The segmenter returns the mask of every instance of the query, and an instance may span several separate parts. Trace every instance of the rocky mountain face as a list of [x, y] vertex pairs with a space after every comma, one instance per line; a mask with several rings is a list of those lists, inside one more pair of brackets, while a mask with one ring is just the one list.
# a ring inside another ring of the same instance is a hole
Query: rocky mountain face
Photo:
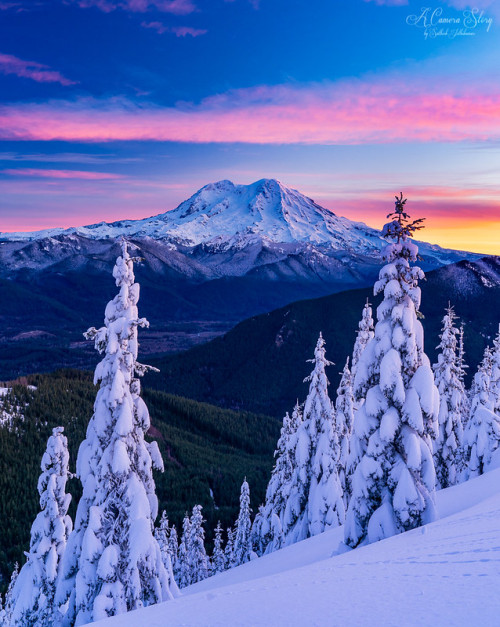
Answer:
[[[113, 295], [112, 267], [119, 250], [118, 238], [126, 237], [143, 261], [137, 268], [138, 279], [142, 286], [141, 313], [150, 319], [152, 329], [144, 335], [142, 351], [152, 353], [178, 351], [213, 338], [247, 317], [272, 310], [296, 300], [315, 297], [372, 284], [380, 267], [380, 251], [384, 244], [379, 232], [361, 223], [355, 223], [334, 214], [300, 193], [274, 180], [265, 179], [246, 186], [224, 181], [207, 185], [174, 210], [146, 219], [97, 224], [79, 228], [47, 230], [29, 233], [0, 233], [0, 280], [6, 298], [0, 299], [0, 378], [25, 372], [50, 369], [57, 365], [80, 365], [88, 362], [89, 356], [79, 334], [91, 324], [100, 324], [103, 304]], [[421, 243], [422, 268], [429, 270], [463, 259], [474, 261], [479, 255], [447, 250]], [[12, 353], [12, 345], [20, 364], [2, 367], [3, 355]], [[31, 360], [29, 367], [25, 364], [28, 353]]]

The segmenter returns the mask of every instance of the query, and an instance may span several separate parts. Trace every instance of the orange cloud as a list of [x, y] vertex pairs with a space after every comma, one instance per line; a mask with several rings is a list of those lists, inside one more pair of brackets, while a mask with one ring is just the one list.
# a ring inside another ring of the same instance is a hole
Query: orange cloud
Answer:
[[[403, 186], [403, 193], [409, 199], [407, 207], [412, 218], [425, 217], [424, 229], [418, 232], [418, 239], [445, 247], [488, 254], [500, 255], [500, 189], [486, 192], [468, 188]], [[315, 196], [316, 200], [336, 213], [354, 220], [360, 220], [376, 228], [381, 228], [385, 221], [385, 217], [391, 208], [391, 200], [394, 195], [395, 189], [378, 189], [349, 193], [339, 189], [335, 194], [325, 197]]]

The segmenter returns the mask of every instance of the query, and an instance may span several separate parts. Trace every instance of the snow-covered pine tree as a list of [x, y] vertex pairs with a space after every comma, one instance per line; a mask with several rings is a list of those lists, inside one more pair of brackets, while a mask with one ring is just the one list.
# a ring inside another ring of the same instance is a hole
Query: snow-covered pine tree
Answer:
[[235, 530], [234, 549], [233, 547], [231, 567], [235, 567], [249, 561], [252, 549], [251, 542], [251, 518], [250, 497], [249, 485], [245, 478], [242, 484], [240, 494], [240, 508], [238, 518], [236, 522]]
[[5, 612], [3, 602], [3, 597], [1, 593], [0, 594], [0, 627], [7, 627]]
[[265, 511], [265, 505], [261, 504], [258, 509], [257, 513], [252, 524], [251, 533], [251, 543], [252, 549], [258, 557], [263, 555], [270, 541], [269, 526], [268, 527]]
[[154, 530], [154, 536], [157, 541], [163, 556], [168, 553], [168, 540], [170, 531], [168, 517], [165, 510], [161, 513], [161, 517], [158, 526]]
[[460, 325], [458, 337], [457, 358], [457, 363], [459, 371], [460, 380], [465, 387], [465, 381], [466, 371], [469, 367], [465, 361], [464, 333], [464, 325], [463, 320]]
[[354, 379], [358, 362], [367, 344], [374, 337], [374, 324], [371, 305], [367, 298], [367, 301], [363, 308], [361, 320], [358, 325], [358, 329], [353, 351], [351, 366], [351, 374]]
[[183, 530], [179, 547], [177, 559], [175, 565], [174, 576], [179, 588], [183, 588], [191, 584], [190, 573], [190, 568], [188, 560], [188, 550], [191, 522], [187, 513], [186, 512], [183, 522]]
[[437, 437], [437, 420], [439, 408], [439, 396], [429, 361], [424, 352], [422, 326], [416, 315], [421, 301], [418, 280], [424, 276], [420, 268], [410, 266], [409, 262], [417, 260], [418, 247], [408, 239], [421, 226], [421, 219], [410, 223], [402, 195], [396, 198], [395, 212], [388, 216], [393, 220], [384, 226], [383, 235], [396, 241], [386, 246], [384, 256], [388, 263], [382, 268], [374, 288], [375, 295], [383, 291], [384, 297], [377, 310], [377, 321], [374, 338], [367, 345], [358, 363], [354, 385], [357, 398], [366, 398], [355, 414], [352, 444], [361, 457], [353, 476], [351, 497], [345, 525], [345, 543], [352, 547], [393, 535], [429, 522], [435, 518], [435, 472], [432, 453], [432, 438]]
[[217, 526], [215, 530], [214, 541], [214, 546], [211, 563], [211, 570], [212, 574], [216, 574], [222, 572], [226, 569], [226, 561], [223, 548], [222, 547], [222, 528], [219, 520]]
[[470, 390], [466, 390], [465, 383], [466, 372], [469, 367], [465, 360], [464, 331], [464, 324], [462, 320], [459, 330], [457, 354], [457, 362], [459, 373], [459, 378], [464, 389], [464, 393], [462, 401], [461, 412], [462, 426], [463, 424], [464, 431], [470, 414]]
[[174, 579], [173, 572], [173, 565], [175, 561], [175, 555], [172, 555], [171, 551], [170, 536], [171, 532], [166, 511], [163, 511], [160, 521], [159, 526], [154, 529], [154, 536], [160, 549], [163, 563], [171, 578]]
[[342, 489], [338, 473], [338, 466], [340, 455], [340, 444], [335, 422], [334, 409], [327, 390], [329, 384], [324, 368], [332, 363], [325, 358], [325, 342], [320, 332], [313, 359], [308, 361], [314, 363], [313, 373], [304, 380], [310, 382], [309, 392], [304, 405], [303, 419], [297, 430], [294, 458], [295, 462], [290, 484], [283, 520], [283, 531], [285, 535], [285, 544], [289, 545], [322, 532], [327, 528], [343, 524], [345, 515]]
[[71, 519], [67, 514], [71, 496], [65, 492], [69, 472], [68, 468], [69, 458], [67, 439], [63, 434], [64, 428], [58, 427], [53, 429], [41, 462], [41, 474], [38, 481], [38, 491], [40, 495], [40, 511], [32, 525], [30, 546], [26, 562], [20, 572], [12, 592], [13, 611], [11, 618], [11, 626], [19, 626], [44, 627], [54, 622], [54, 601], [56, 584], [60, 563], [72, 525]]
[[456, 484], [459, 479], [460, 451], [463, 437], [462, 408], [465, 392], [461, 379], [461, 375], [457, 352], [457, 337], [461, 332], [453, 325], [456, 318], [453, 308], [449, 305], [443, 320], [443, 324], [438, 351], [438, 361], [433, 366], [435, 381], [440, 397], [440, 406], [438, 420], [438, 436], [434, 443], [434, 461], [436, 472], [437, 488], [442, 489]]
[[178, 538], [177, 531], [175, 525], [171, 526], [169, 535], [168, 540], [169, 551], [171, 558], [173, 571], [175, 574], [175, 566], [177, 562], [179, 546], [178, 543]]
[[478, 476], [500, 465], [500, 415], [495, 413], [493, 400], [491, 392], [491, 380], [493, 361], [491, 348], [487, 347], [482, 361], [475, 376], [473, 385], [474, 395], [471, 400], [470, 416], [467, 425], [464, 437], [465, 447], [465, 454], [467, 465], [465, 472], [466, 479]]
[[340, 453], [338, 465], [339, 469], [339, 477], [344, 495], [344, 502], [347, 508], [349, 498], [350, 490], [348, 471], [350, 444], [354, 418], [354, 399], [352, 385], [352, 376], [349, 367], [349, 357], [348, 357], [342, 373], [341, 380], [337, 392], [335, 407], [335, 417], [336, 429], [340, 442]]
[[189, 573], [190, 584], [196, 583], [207, 578], [209, 573], [209, 561], [207, 556], [204, 542], [205, 540], [205, 533], [203, 527], [204, 520], [202, 514], [202, 505], [195, 505], [192, 511], [192, 515], [190, 521], [190, 530], [188, 538], [187, 551], [187, 558], [189, 569]]
[[266, 492], [265, 504], [260, 507], [252, 526], [252, 545], [258, 556], [277, 550], [283, 546], [284, 540], [282, 521], [288, 497], [290, 483], [295, 463], [295, 454], [297, 430], [302, 420], [302, 409], [297, 399], [291, 418], [286, 412], [283, 422], [280, 435], [274, 455], [276, 460]]
[[11, 627], [15, 601], [13, 593], [19, 573], [19, 566], [16, 561], [11, 577], [5, 596], [4, 609], [4, 623], [5, 627]]
[[[367, 299], [362, 313], [362, 317], [358, 325], [357, 337], [354, 346], [351, 367], [351, 383], [354, 400], [354, 405], [353, 410], [355, 414], [364, 402], [364, 390], [355, 388], [356, 373], [359, 360], [362, 354], [369, 342], [374, 336], [374, 324], [371, 305]], [[346, 475], [347, 495], [345, 495], [345, 503], [349, 502], [352, 489], [352, 476], [363, 454], [363, 451], [358, 440], [351, 437], [349, 441], [349, 449], [345, 473]]]
[[234, 538], [235, 534], [233, 528], [227, 528], [227, 540], [224, 552], [226, 564], [226, 568], [228, 569], [232, 568], [234, 547]]
[[105, 356], [96, 368], [94, 382], [100, 386], [85, 439], [80, 446], [77, 462], [77, 474], [83, 485], [83, 493], [78, 505], [74, 529], [69, 538], [56, 591], [56, 599], [61, 609], [66, 609], [63, 625], [80, 625], [170, 599], [175, 589], [163, 564], [159, 547], [153, 535], [153, 526], [158, 507], [151, 467], [162, 469], [163, 465], [157, 443], [147, 444], [144, 436], [151, 425], [148, 410], [140, 395], [140, 383], [136, 377], [146, 373], [147, 367], [137, 363], [137, 328], [149, 325], [144, 318], [138, 318], [139, 285], [134, 282], [133, 261], [123, 240], [121, 253], [112, 272], [120, 292], [106, 306], [104, 326], [98, 330], [92, 328], [84, 335], [95, 340], [96, 349]]
[[490, 387], [489, 391], [494, 412], [500, 417], [500, 324], [499, 326], [499, 330], [493, 342], [492, 354], [491, 355], [492, 361], [490, 381]]

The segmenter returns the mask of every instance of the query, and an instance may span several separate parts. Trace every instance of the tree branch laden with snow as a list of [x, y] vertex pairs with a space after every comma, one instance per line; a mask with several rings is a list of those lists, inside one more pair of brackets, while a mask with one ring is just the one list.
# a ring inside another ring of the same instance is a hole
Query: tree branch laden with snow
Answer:
[[374, 288], [374, 294], [383, 293], [383, 299], [377, 310], [377, 322], [373, 339], [369, 341], [358, 362], [354, 385], [357, 397], [365, 400], [355, 414], [352, 447], [359, 459], [352, 481], [352, 493], [345, 525], [345, 543], [352, 547], [393, 535], [435, 519], [435, 472], [432, 451], [432, 439], [437, 437], [439, 397], [428, 358], [424, 353], [422, 325], [416, 317], [421, 302], [418, 281], [424, 277], [419, 267], [411, 267], [409, 262], [416, 260], [419, 248], [408, 238], [420, 224], [421, 220], [408, 224], [409, 216], [405, 211], [402, 196], [396, 199], [396, 219], [384, 231], [387, 237], [397, 240], [387, 245], [383, 255], [387, 263], [381, 270]]
[[140, 384], [138, 378], [145, 370], [137, 366], [138, 328], [148, 326], [147, 320], [138, 317], [139, 285], [134, 282], [133, 261], [123, 240], [121, 253], [112, 272], [119, 292], [106, 306], [104, 327], [90, 329], [86, 336], [94, 340], [95, 348], [105, 356], [95, 369], [94, 382], [99, 388], [85, 439], [80, 446], [77, 462], [77, 474], [83, 484], [83, 493], [78, 505], [74, 529], [69, 539], [57, 588], [57, 599], [64, 616], [63, 625], [81, 625], [172, 598], [175, 588], [163, 563], [159, 546], [153, 535], [153, 525], [159, 511], [152, 471], [153, 466], [162, 469], [162, 461], [156, 444], [147, 444], [144, 437], [150, 425], [149, 411], [140, 395]]

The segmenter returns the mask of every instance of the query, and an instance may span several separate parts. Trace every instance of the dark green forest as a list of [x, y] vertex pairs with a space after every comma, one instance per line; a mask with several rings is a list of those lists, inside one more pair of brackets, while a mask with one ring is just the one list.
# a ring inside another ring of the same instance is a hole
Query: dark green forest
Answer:
[[[254, 511], [263, 499], [273, 462], [273, 454], [281, 423], [269, 416], [225, 410], [146, 388], [142, 394], [150, 410], [152, 425], [148, 437], [158, 441], [165, 465], [165, 473], [154, 472], [160, 512], [165, 508], [170, 519], [179, 529], [185, 512], [198, 503], [202, 504], [209, 547], [218, 519], [226, 529], [237, 517], [240, 485], [246, 476], [250, 486]], [[17, 406], [24, 416], [15, 418], [12, 427], [0, 426], [0, 561], [1, 589], [5, 587], [15, 562], [24, 563], [23, 551], [29, 549], [30, 527], [39, 510], [37, 486], [41, 459], [52, 427], [64, 426], [70, 449], [70, 469], [74, 473], [78, 446], [85, 436], [86, 427], [91, 415], [96, 392], [91, 373], [73, 370], [64, 370], [48, 375], [33, 375], [14, 385], [12, 391], [4, 401], [8, 405]], [[80, 492], [79, 480], [73, 477], [68, 484], [68, 490], [73, 496], [70, 513], [73, 518]], [[28, 390], [26, 383], [37, 387], [36, 391]]]

